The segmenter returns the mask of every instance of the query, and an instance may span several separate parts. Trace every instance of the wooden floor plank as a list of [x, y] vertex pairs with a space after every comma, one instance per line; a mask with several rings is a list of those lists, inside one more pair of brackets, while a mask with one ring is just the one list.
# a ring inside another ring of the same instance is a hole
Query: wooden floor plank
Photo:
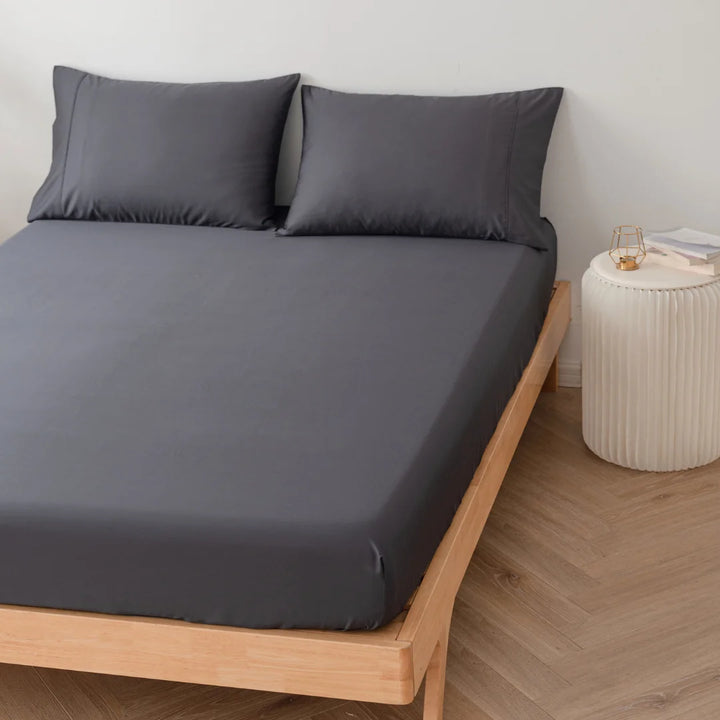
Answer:
[[52, 693], [44, 684], [34, 669], [0, 664], [0, 719], [5, 720], [76, 720], [67, 714], [65, 710]]
[[720, 615], [720, 598], [717, 593], [720, 583], [720, 568], [715, 568], [704, 576], [682, 583], [673, 585], [650, 596], [640, 592], [638, 597], [615, 604], [592, 615], [582, 627], [570, 628], [565, 631], [583, 648], [600, 645], [608, 640], [608, 628], [613, 628], [612, 637], [618, 640], [634, 636], [643, 631], [653, 632], [660, 628], [681, 627], [686, 624], [701, 624], [706, 621], [711, 621]]
[[718, 547], [710, 544], [677, 557], [667, 560], [635, 565], [626, 570], [618, 569], [604, 577], [600, 587], [594, 585], [569, 593], [572, 599], [592, 615], [609, 608], [626, 606], [635, 601], [643, 601], [651, 608], [658, 595], [673, 587], [680, 586], [684, 587], [698, 578], [703, 578], [716, 572], [718, 568]]
[[470, 648], [476, 656], [533, 701], [537, 701], [550, 694], [556, 693], [567, 688], [569, 683], [543, 663], [538, 658], [498, 627], [481, 616], [474, 606], [459, 598], [456, 602], [451, 629], [451, 640], [459, 647]]
[[580, 650], [580, 647], [524, 602], [494, 582], [488, 580], [480, 565], [473, 559], [470, 564], [471, 571], [459, 591], [458, 598], [477, 608], [482, 615], [501, 628], [512, 638], [545, 663], [556, 662]]
[[608, 629], [608, 640], [599, 646], [580, 651], [575, 657], [551, 666], [555, 671], [570, 682], [569, 688], [544, 701], [544, 706], [556, 720], [575, 720], [584, 716], [591, 710], [605, 708], [628, 698], [644, 696], [657, 688], [675, 683], [679, 680], [717, 666], [719, 658], [720, 617], [713, 621], [689, 622], [679, 626], [667, 626], [660, 628], [649, 628], [639, 632], [619, 637]]
[[[580, 391], [563, 389], [540, 397], [459, 594], [451, 628], [445, 707], [446, 720], [718, 720], [720, 713], [720, 463], [680, 473], [645, 473], [607, 464], [592, 454], [582, 443]], [[0, 720], [422, 720], [422, 690], [412, 705], [397, 707], [0, 665]]]
[[604, 548], [604, 555], [582, 565], [587, 573], [598, 579], [611, 578], [621, 573], [626, 573], [631, 569], [643, 568], [653, 565], [659, 566], [674, 560], [680, 560], [705, 547], [719, 547], [718, 521], [714, 519], [699, 520], [693, 514], [683, 516], [683, 521], [676, 517], [672, 517], [669, 522], [656, 522], [654, 526], [649, 526], [635, 532], [629, 532], [623, 537], [611, 540]]
[[529, 570], [517, 559], [497, 549], [483, 543], [478, 548], [473, 557], [476, 571], [480, 571], [480, 576], [483, 580], [494, 584], [517, 599], [561, 632], [583, 624], [590, 618], [589, 613], [567, 598], [567, 593], [562, 593]]
[[83, 718], [83, 720], [123, 720], [126, 714], [123, 705], [111, 688], [113, 682], [126, 680], [122, 678], [111, 678], [82, 673], [70, 673], [42, 668], [37, 668], [37, 672], [45, 685], [56, 698], [71, 718]]
[[630, 696], [615, 702], [608, 707], [598, 709], [584, 716], [581, 720], [653, 720], [657, 718], [677, 718], [678, 714], [688, 715], [696, 719], [703, 710], [703, 706], [707, 707], [706, 703], [711, 702], [720, 694], [720, 668], [708, 668], [655, 688], [638, 696]]
[[479, 708], [493, 718], [521, 718], [525, 720], [553, 720], [545, 711], [467, 648], [458, 648], [451, 643], [448, 660], [448, 673], [452, 670], [453, 684], [470, 700]]
[[550, 585], [560, 592], [566, 593], [570, 596], [576, 595], [580, 597], [595, 596], [600, 583], [576, 565], [572, 564], [556, 551], [553, 546], [541, 541], [526, 530], [504, 522], [492, 515], [483, 533], [481, 545], [496, 550], [504, 549], [506, 553], [515, 558], [528, 569], [543, 579]]

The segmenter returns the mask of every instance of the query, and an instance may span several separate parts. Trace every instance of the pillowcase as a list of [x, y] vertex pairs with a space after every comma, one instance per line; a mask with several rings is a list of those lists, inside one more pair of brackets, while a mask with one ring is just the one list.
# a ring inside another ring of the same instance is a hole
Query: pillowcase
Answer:
[[563, 91], [560, 87], [468, 97], [424, 97], [420, 96], [348, 94], [305, 85], [302, 89], [304, 124], [303, 152], [297, 187], [282, 235], [387, 234], [504, 240], [548, 249], [540, 224], [540, 195], [543, 170], [554, 121]]
[[114, 80], [65, 67], [54, 68], [56, 118], [53, 128], [53, 155], [50, 173], [34, 198], [28, 219], [63, 219], [121, 221], [255, 228], [270, 227], [274, 208], [275, 179], [281, 140], [291, 99], [300, 77], [296, 74], [259, 81], [186, 84]]

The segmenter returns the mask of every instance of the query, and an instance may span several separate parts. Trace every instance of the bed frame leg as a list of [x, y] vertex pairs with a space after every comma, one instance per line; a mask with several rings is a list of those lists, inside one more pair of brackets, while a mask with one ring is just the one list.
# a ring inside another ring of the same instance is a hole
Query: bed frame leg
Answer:
[[443, 629], [430, 661], [425, 677], [425, 687], [423, 720], [442, 720], [446, 674], [449, 626]]
[[558, 379], [559, 372], [558, 359], [558, 355], [556, 355], [553, 360], [542, 388], [542, 392], [556, 392], [559, 386]]

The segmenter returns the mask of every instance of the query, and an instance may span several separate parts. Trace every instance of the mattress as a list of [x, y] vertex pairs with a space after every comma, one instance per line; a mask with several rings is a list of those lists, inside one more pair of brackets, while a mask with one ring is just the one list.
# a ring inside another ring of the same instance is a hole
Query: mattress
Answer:
[[509, 243], [408, 237], [276, 237], [273, 232], [135, 224], [37, 220], [4, 244], [0, 255], [0, 603], [173, 618], [244, 627], [373, 628], [393, 619], [413, 592], [453, 516], [500, 415], [530, 357], [547, 308], [555, 267], [555, 254]]

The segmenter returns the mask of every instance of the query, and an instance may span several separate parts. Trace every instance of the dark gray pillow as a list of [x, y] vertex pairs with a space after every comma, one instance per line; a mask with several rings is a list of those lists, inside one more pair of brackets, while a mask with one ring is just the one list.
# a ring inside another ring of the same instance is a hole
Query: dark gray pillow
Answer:
[[303, 85], [304, 138], [302, 159], [296, 192], [282, 233], [287, 235], [352, 234], [390, 234], [504, 240], [545, 248], [544, 232], [539, 232], [541, 180], [550, 136], [562, 94], [562, 87], [468, 97], [437, 97], [349, 94]]
[[53, 128], [53, 155], [50, 173], [34, 198], [28, 220], [53, 218], [260, 228], [272, 225], [275, 180], [280, 144], [290, 102], [299, 79], [298, 74], [258, 81], [185, 84], [114, 80], [65, 67], [54, 68], [56, 118]]

